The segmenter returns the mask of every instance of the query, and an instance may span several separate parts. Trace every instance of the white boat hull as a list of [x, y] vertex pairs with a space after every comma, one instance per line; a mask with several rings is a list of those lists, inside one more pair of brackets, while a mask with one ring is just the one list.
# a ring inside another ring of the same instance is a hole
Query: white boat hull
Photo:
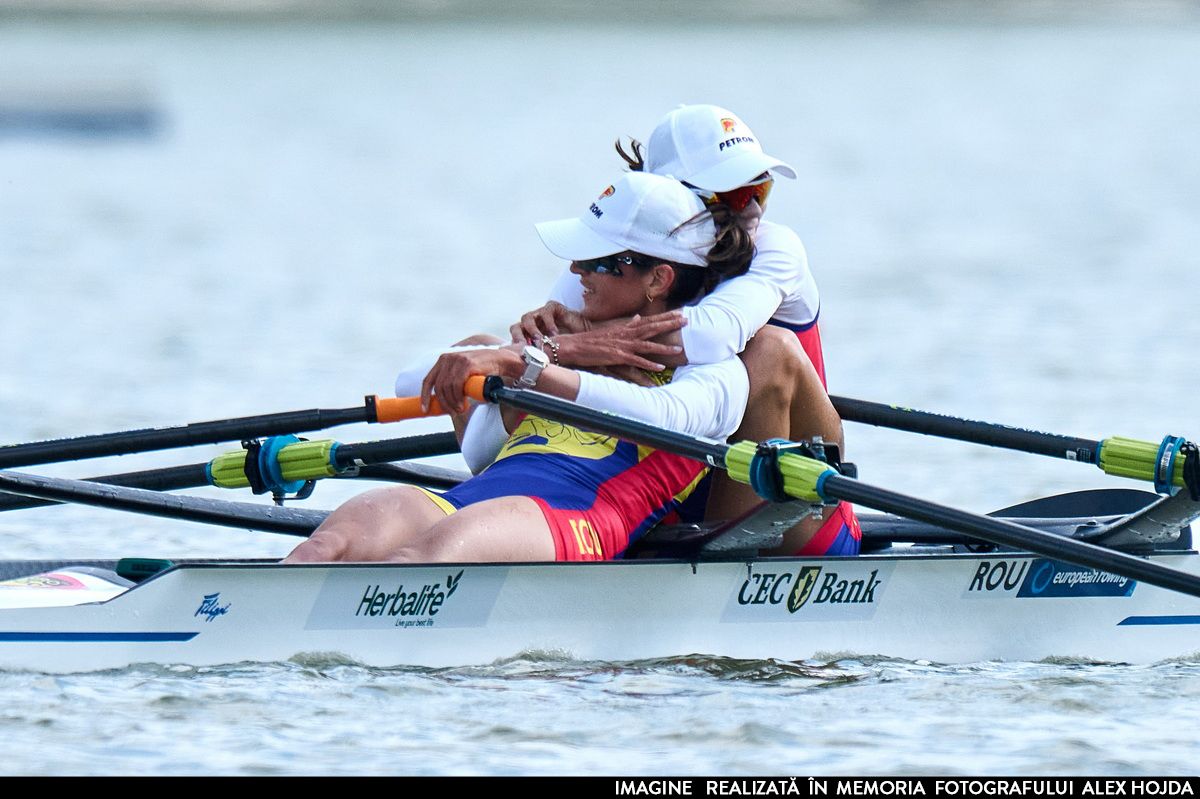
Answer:
[[[412, 665], [438, 667], [486, 663], [527, 652], [548, 652], [583, 660], [627, 661], [698, 653], [750, 659], [828, 659], [852, 655], [952, 662], [1073, 658], [1120, 662], [1151, 662], [1200, 653], [1200, 599], [1028, 554], [881, 554], [848, 559], [767, 559], [727, 562], [642, 561], [595, 563], [408, 566], [369, 564], [307, 566], [230, 562], [180, 565], [116, 596], [95, 594], [102, 601], [63, 607], [26, 599], [8, 605], [0, 588], [0, 669], [70, 672], [119, 668], [138, 663], [213, 665], [246, 661], [282, 661], [304, 653], [333, 653], [370, 666]], [[1184, 552], [1155, 556], [1156, 562], [1200, 574], [1200, 556]]]

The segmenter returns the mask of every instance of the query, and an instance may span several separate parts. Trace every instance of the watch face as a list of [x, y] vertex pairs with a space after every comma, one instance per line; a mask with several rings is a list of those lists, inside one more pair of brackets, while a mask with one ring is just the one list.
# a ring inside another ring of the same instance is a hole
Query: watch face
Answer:
[[548, 357], [542, 350], [531, 345], [524, 347], [523, 356], [527, 364], [537, 364], [544, 367], [550, 363]]

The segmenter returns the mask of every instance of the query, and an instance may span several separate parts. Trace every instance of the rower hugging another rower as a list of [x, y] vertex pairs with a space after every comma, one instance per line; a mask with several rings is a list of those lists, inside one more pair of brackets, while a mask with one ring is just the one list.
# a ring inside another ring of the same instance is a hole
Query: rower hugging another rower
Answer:
[[[461, 386], [472, 375], [500, 375], [511, 385], [557, 396], [694, 436], [718, 439], [820, 439], [842, 447], [842, 424], [825, 391], [816, 290], [801, 242], [790, 229], [761, 220], [775, 174], [795, 177], [792, 167], [766, 155], [748, 127], [730, 111], [710, 105], [681, 106], [658, 123], [645, 149], [636, 141], [618, 151], [632, 170], [601, 192], [579, 217], [536, 226], [548, 250], [572, 263], [546, 304], [514, 324], [512, 344], [481, 335], [400, 374], [397, 393], [434, 396], [450, 411], [474, 477], [441, 494], [406, 485], [369, 491], [342, 505], [288, 557], [288, 561], [495, 561], [600, 560], [621, 557], [630, 544], [662, 520], [728, 519], [744, 515], [761, 502], [749, 488], [713, 475], [699, 462], [534, 416], [467, 402]], [[852, 510], [843, 503], [788, 529], [776, 554], [857, 555], [861, 534]]]

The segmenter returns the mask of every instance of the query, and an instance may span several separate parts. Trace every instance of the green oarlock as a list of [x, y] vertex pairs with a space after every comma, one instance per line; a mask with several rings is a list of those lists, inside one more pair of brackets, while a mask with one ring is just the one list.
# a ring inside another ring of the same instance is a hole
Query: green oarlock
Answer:
[[[1154, 482], [1159, 449], [1162, 444], [1119, 437], [1109, 437], [1102, 442], [1099, 457], [1099, 466], [1106, 474]], [[1183, 469], [1185, 455], [1178, 452], [1175, 456], [1172, 477], [1173, 486], [1184, 486]]]
[[749, 471], [751, 463], [757, 451], [757, 446], [754, 442], [744, 441], [731, 445], [725, 453], [725, 463], [728, 476], [735, 481], [749, 485], [750, 481]]
[[[277, 458], [281, 475], [286, 482], [316, 479], [337, 475], [339, 471], [331, 464], [333, 451], [337, 444], [336, 440], [305, 441], [288, 444], [279, 450]], [[247, 450], [238, 450], [219, 455], [210, 462], [209, 469], [212, 485], [232, 489], [249, 487], [250, 483], [245, 474]]]
[[[835, 470], [826, 463], [794, 453], [784, 452], [779, 455], [778, 462], [784, 491], [791, 497], [815, 503], [823, 502], [823, 498], [818, 491], [822, 476], [826, 474], [836, 474]], [[728, 475], [733, 479], [752, 486], [750, 475], [751, 464], [757, 452], [757, 446], [754, 442], [742, 441], [730, 446], [725, 455], [725, 462]]]
[[332, 451], [337, 445], [337, 441], [326, 439], [327, 440], [307, 441], [290, 444], [279, 450], [278, 460], [281, 474], [286, 481], [319, 479], [336, 475], [339, 471], [332, 464]]
[[783, 488], [790, 496], [818, 504], [824, 500], [818, 489], [824, 475], [838, 473], [825, 462], [792, 453], [781, 453], [779, 457], [779, 469], [782, 475]]
[[222, 454], [213, 459], [209, 465], [209, 472], [212, 485], [219, 487], [232, 489], [249, 487], [250, 483], [245, 474], [245, 466], [247, 451], [243, 449]]

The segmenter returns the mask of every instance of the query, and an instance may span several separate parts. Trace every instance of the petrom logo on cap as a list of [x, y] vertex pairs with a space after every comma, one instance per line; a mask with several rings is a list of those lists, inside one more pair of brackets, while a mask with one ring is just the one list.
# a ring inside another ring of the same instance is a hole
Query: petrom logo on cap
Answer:
[[[602, 200], [607, 197], [611, 196], [615, 193], [615, 189], [613, 185], [610, 185], [598, 196], [597, 201]], [[590, 205], [589, 211], [597, 218], [603, 217], [603, 212], [595, 202]]]
[[736, 120], [729, 118], [721, 118], [720, 122], [723, 128], [724, 132], [729, 133], [733, 131], [737, 124]]

